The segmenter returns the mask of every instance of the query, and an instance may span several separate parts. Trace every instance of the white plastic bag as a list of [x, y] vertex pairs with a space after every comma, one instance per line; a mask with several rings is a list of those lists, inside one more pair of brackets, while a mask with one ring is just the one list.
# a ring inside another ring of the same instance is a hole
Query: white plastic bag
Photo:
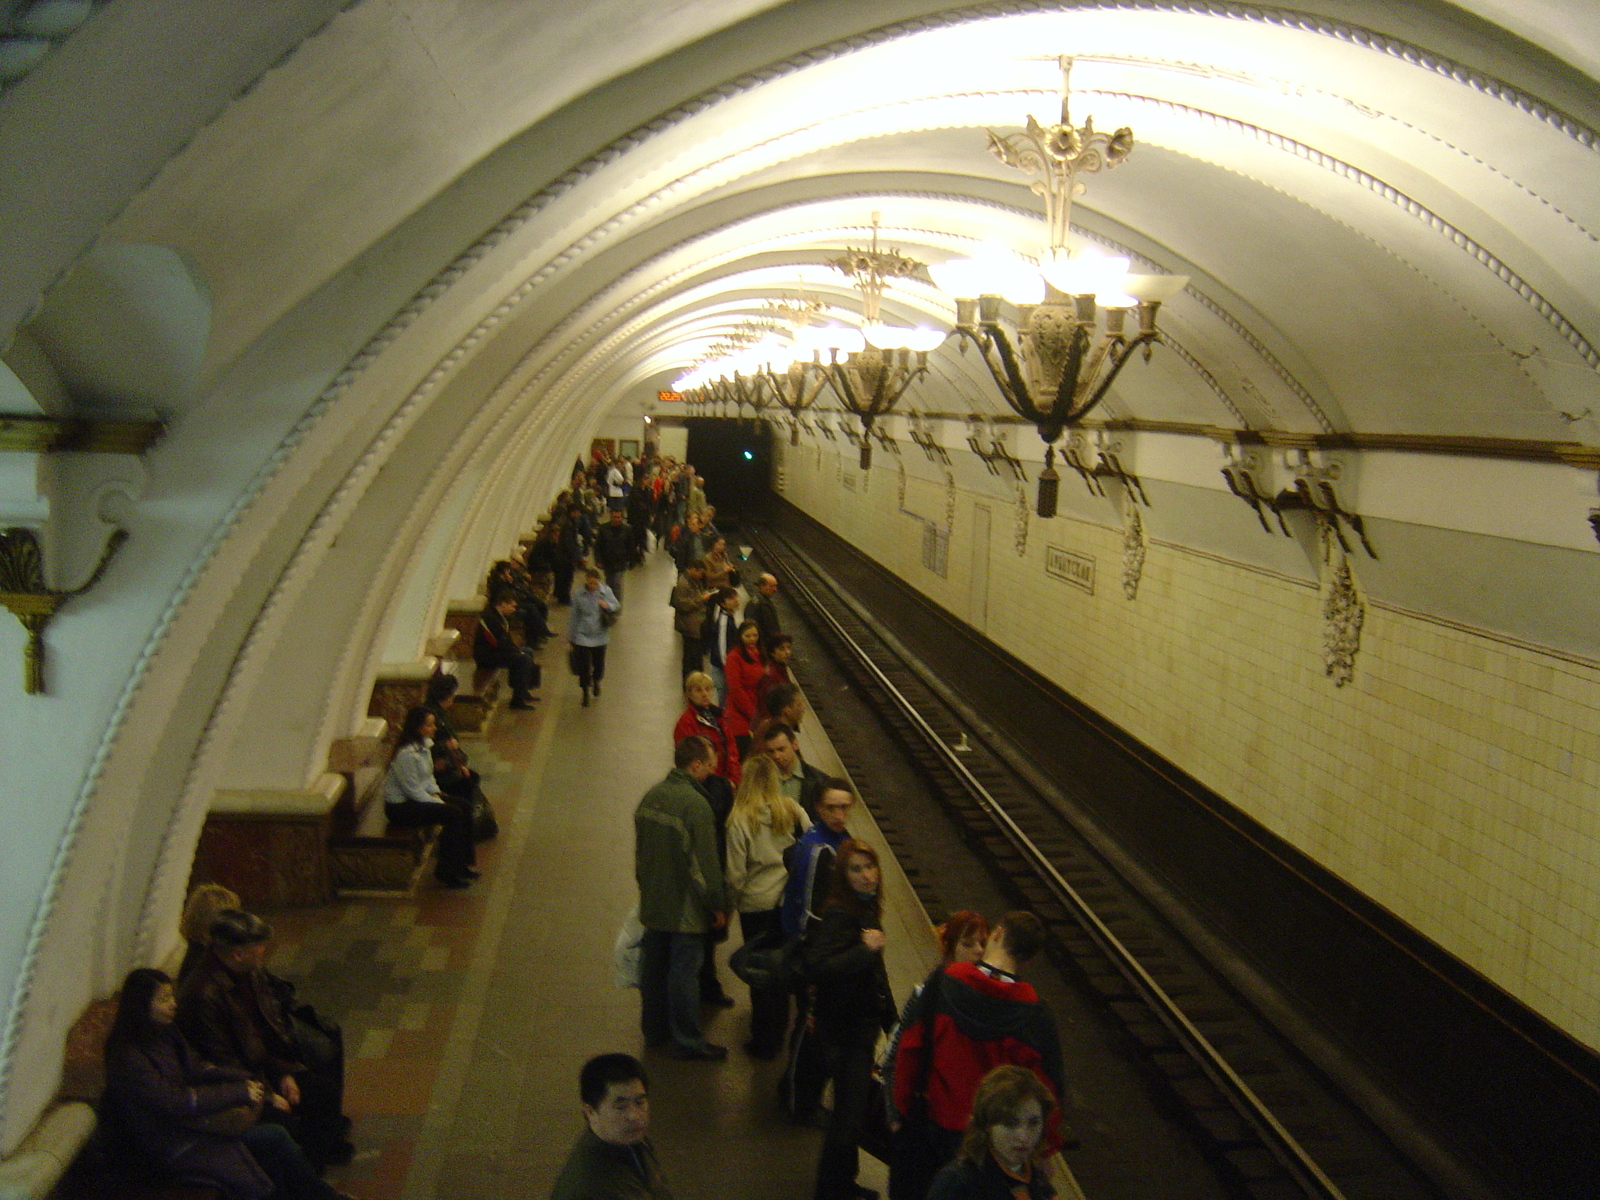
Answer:
[[640, 987], [642, 944], [645, 931], [639, 920], [638, 906], [635, 905], [624, 920], [617, 936], [614, 948], [614, 967], [617, 986], [623, 989]]

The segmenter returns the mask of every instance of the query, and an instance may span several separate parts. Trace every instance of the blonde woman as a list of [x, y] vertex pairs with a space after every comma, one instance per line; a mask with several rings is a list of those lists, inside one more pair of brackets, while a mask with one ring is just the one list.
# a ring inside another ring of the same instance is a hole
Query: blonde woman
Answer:
[[237, 910], [241, 908], [240, 896], [220, 884], [204, 883], [194, 887], [190, 893], [180, 920], [180, 932], [186, 943], [186, 950], [177, 978], [180, 983], [204, 957], [209, 948], [211, 939], [211, 925], [219, 913], [225, 910]]
[[[780, 910], [787, 878], [784, 853], [810, 824], [800, 806], [782, 791], [779, 770], [771, 759], [762, 754], [747, 761], [727, 823], [727, 879], [730, 902], [738, 909], [743, 941], [781, 940]], [[782, 1046], [788, 1020], [789, 997], [785, 989], [751, 989], [751, 1036], [743, 1047], [750, 1056], [767, 1061], [775, 1057]]]

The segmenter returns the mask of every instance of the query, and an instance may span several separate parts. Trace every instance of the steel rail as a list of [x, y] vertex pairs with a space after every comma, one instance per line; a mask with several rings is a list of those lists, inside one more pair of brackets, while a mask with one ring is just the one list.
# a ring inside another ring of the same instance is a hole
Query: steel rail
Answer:
[[[822, 619], [936, 752], [1004, 835], [1031, 864], [1120, 973], [1140, 996], [1288, 1173], [1309, 1196], [1324, 1200], [1346, 1200], [1345, 1195], [1274, 1115], [1108, 927], [959, 757], [809, 588], [790, 571], [790, 588], [804, 597], [812, 612]], [[838, 592], [826, 573], [798, 549], [788, 545], [785, 552]], [[771, 560], [765, 536], [751, 532], [764, 560]]]

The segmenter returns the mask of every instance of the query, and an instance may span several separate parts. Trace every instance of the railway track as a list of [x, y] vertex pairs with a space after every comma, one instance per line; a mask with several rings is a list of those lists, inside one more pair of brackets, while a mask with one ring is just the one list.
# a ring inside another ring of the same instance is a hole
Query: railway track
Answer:
[[[1442, 1195], [1389, 1141], [1211, 968], [1103, 858], [1064, 814], [1059, 796], [986, 727], [963, 718], [949, 688], [903, 652], [892, 635], [817, 563], [773, 531], [761, 529], [749, 537], [762, 561], [785, 578], [785, 595], [901, 753], [909, 758], [936, 804], [960, 832], [961, 841], [1051, 930], [1052, 956], [1063, 973], [1119, 1024], [1184, 1117], [1184, 1123], [1231, 1193], [1254, 1200], [1435, 1200]], [[897, 825], [918, 815], [881, 810], [873, 811], [927, 907], [937, 911], [939, 864], [912, 860]]]

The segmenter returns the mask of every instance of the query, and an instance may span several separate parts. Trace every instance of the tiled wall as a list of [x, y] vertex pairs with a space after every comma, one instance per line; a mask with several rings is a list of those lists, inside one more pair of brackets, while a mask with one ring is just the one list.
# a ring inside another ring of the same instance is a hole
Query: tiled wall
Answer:
[[[1025, 554], [1016, 550], [1016, 504], [957, 488], [947, 579], [924, 569], [921, 553], [923, 521], [944, 522], [950, 492], [939, 468], [909, 460], [903, 508], [898, 468], [891, 460], [863, 476], [831, 449], [802, 446], [784, 453], [784, 495], [961, 618], [978, 623], [972, 593], [974, 505], [990, 508], [986, 631], [990, 637], [1582, 1041], [1600, 1044], [1600, 665], [1369, 602], [1352, 684], [1339, 688], [1322, 671], [1323, 599], [1315, 585], [1180, 547], [1150, 543], [1137, 599], [1122, 592], [1123, 531], [1065, 517], [1030, 522]], [[1094, 559], [1094, 594], [1046, 573], [1047, 545]]]

